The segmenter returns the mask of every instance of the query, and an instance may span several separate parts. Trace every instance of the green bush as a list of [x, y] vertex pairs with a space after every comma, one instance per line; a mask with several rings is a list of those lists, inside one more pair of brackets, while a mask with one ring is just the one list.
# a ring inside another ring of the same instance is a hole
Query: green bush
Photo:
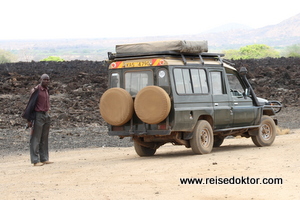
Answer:
[[17, 57], [13, 54], [11, 52], [0, 49], [0, 64], [13, 62], [17, 61]]
[[294, 44], [296, 45], [288, 46], [284, 49], [283, 56], [288, 57], [300, 57], [300, 44]]
[[57, 56], [48, 56], [50, 57], [40, 60], [43, 61], [49, 61], [58, 62], [62, 62], [65, 60]]
[[255, 44], [253, 45], [249, 45], [242, 47], [238, 50], [230, 50], [224, 51], [226, 60], [227, 59], [257, 59], [269, 57], [280, 57], [280, 56], [279, 52], [272, 48], [266, 45], [262, 44]]

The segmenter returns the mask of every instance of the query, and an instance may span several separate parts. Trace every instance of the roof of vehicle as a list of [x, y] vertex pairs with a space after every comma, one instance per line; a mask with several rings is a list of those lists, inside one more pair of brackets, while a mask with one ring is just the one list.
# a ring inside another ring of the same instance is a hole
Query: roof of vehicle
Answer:
[[[193, 41], [173, 40], [171, 41], [165, 41], [153, 42], [130, 44], [116, 45], [116, 53], [108, 52], [108, 57], [111, 63], [109, 66], [109, 69], [123, 68], [138, 67], [158, 66], [169, 65], [180, 65], [199, 64], [203, 65], [206, 64], [219, 65], [224, 66], [224, 61], [222, 58], [225, 54], [215, 53], [208, 53], [208, 48], [207, 41]], [[227, 64], [225, 67], [229, 67], [235, 69]]]
[[226, 61], [221, 58], [225, 55], [224, 54], [212, 53], [202, 53], [198, 55], [169, 54], [163, 55], [134, 56], [124, 57], [113, 57], [109, 66], [109, 69], [123, 68], [140, 67], [153, 67], [171, 65], [182, 65], [182, 66], [194, 64], [203, 65], [218, 65], [226, 67], [233, 69], [235, 69], [235, 68], [225, 63]]
[[205, 52], [208, 52], [208, 45], [207, 41], [195, 41], [175, 40], [171, 40], [169, 41], [163, 41], [147, 42], [130, 44], [126, 44], [116, 45], [116, 54], [120, 55], [121, 56], [143, 55], [158, 54], [156, 53], [161, 54], [164, 52], [169, 54], [168, 52], [172, 53], [172, 52], [192, 54], [197, 54]]

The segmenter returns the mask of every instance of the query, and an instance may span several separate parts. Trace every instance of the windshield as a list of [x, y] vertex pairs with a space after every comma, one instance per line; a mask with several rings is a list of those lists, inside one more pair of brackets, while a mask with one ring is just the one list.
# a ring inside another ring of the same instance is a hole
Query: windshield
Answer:
[[238, 75], [237, 72], [236, 72], [232, 70], [226, 69], [227, 76], [230, 87], [230, 91], [232, 95], [232, 96], [243, 97], [244, 89], [244, 88], [243, 84]]

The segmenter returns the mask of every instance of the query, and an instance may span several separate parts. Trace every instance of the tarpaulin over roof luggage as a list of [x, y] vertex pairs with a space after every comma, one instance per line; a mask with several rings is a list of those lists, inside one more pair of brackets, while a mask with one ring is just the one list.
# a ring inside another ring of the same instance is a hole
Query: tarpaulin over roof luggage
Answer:
[[193, 41], [177, 40], [173, 40], [171, 41], [162, 41], [154, 42], [140, 43], [130, 44], [116, 45], [116, 51], [117, 55], [137, 55], [148, 54], [163, 53], [168, 52], [173, 53], [171, 52], [186, 54], [197, 54], [208, 51], [208, 46], [207, 41]]

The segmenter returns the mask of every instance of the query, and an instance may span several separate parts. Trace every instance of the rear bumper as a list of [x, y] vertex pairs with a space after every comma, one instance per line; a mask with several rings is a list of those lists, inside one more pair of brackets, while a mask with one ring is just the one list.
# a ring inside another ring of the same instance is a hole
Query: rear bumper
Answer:
[[127, 137], [135, 135], [139, 136], [146, 135], [169, 135], [171, 134], [171, 130], [147, 130], [145, 131], [110, 131], [109, 130], [108, 135], [113, 136], [120, 136]]

